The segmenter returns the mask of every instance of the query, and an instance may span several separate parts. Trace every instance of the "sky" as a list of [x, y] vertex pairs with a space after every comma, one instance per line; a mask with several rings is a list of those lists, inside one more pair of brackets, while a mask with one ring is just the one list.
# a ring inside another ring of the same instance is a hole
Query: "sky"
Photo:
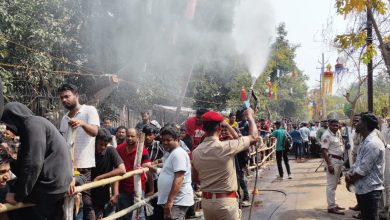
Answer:
[[[300, 44], [300, 47], [297, 49], [296, 54], [297, 55], [295, 60], [299, 69], [303, 71], [310, 78], [307, 82], [309, 89], [319, 87], [321, 60], [322, 53], [324, 53], [325, 64], [330, 63], [334, 70], [334, 66], [339, 55], [336, 49], [332, 48], [328, 44], [324, 42], [326, 38], [331, 39], [337, 34], [343, 33], [346, 28], [346, 21], [342, 18], [344, 17], [336, 14], [336, 10], [334, 6], [335, 0], [272, 0], [271, 3], [273, 7], [276, 24], [284, 22], [288, 33], [287, 38], [292, 44]], [[337, 89], [341, 89], [341, 85], [334, 85], [334, 93], [337, 93]]]

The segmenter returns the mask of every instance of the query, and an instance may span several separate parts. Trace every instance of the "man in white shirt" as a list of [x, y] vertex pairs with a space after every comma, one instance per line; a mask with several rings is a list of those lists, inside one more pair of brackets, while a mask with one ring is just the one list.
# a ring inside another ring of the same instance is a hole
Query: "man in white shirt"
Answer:
[[310, 130], [308, 127], [309, 125], [309, 123], [303, 123], [303, 127], [300, 128], [299, 131], [302, 137], [303, 141], [304, 153], [307, 158], [311, 157], [310, 156], [309, 144]]
[[[79, 92], [77, 86], [70, 84], [63, 84], [58, 90], [62, 104], [69, 112], [62, 118], [60, 126], [60, 131], [64, 136], [71, 151], [73, 168], [86, 177], [87, 182], [91, 182], [91, 168], [95, 167], [95, 137], [98, 132], [98, 128], [100, 124], [98, 113], [95, 107], [87, 105], [81, 105], [79, 102]], [[82, 192], [83, 206], [83, 219], [86, 220], [95, 219], [95, 213], [92, 204], [90, 190]], [[74, 190], [75, 181], [73, 181], [69, 189], [69, 193], [73, 194]]]
[[193, 191], [191, 184], [191, 165], [188, 153], [179, 146], [179, 133], [176, 127], [167, 125], [160, 132], [162, 139], [161, 141], [164, 147], [169, 153], [167, 158], [159, 175], [158, 182], [158, 200], [157, 204], [164, 206], [164, 219], [173, 219], [184, 220], [188, 208], [194, 204]]

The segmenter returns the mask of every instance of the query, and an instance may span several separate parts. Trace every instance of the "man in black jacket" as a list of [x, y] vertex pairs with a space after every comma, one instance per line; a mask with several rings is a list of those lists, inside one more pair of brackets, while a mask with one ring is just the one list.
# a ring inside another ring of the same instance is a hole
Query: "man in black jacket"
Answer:
[[36, 220], [47, 219], [62, 219], [62, 207], [64, 200], [64, 196], [72, 180], [72, 169], [69, 149], [66, 146], [66, 142], [54, 125], [44, 118], [33, 115], [32, 111], [22, 104], [16, 102], [12, 102], [5, 105], [3, 115], [1, 120], [7, 127], [7, 129], [20, 137], [20, 144], [15, 164], [11, 164], [11, 170], [18, 177], [11, 193], [7, 193], [5, 201], [12, 204], [19, 202], [30, 202], [35, 204], [35, 206], [22, 209], [17, 214], [16, 218], [32, 219]]

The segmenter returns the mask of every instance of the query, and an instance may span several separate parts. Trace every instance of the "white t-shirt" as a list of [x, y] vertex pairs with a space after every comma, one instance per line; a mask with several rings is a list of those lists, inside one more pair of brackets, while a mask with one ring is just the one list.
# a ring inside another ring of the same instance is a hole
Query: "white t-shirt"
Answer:
[[191, 166], [189, 157], [187, 152], [179, 146], [170, 152], [168, 157], [165, 161], [162, 169], [158, 178], [158, 200], [157, 204], [165, 204], [167, 201], [173, 183], [175, 172], [185, 171], [184, 178], [182, 185], [174, 200], [173, 204], [180, 206], [191, 206], [194, 204], [193, 191], [191, 184]]
[[[76, 132], [75, 136], [74, 151], [74, 160], [77, 168], [88, 168], [95, 167], [95, 137], [92, 137], [86, 133], [84, 129], [79, 127], [74, 131]], [[100, 126], [100, 122], [98, 113], [95, 107], [87, 105], [82, 105], [77, 113], [76, 112], [75, 118], [82, 120], [88, 124]], [[62, 119], [60, 126], [60, 131], [66, 139], [67, 144], [70, 148], [72, 140], [71, 139], [71, 128], [68, 123], [70, 118], [68, 116], [69, 111]]]

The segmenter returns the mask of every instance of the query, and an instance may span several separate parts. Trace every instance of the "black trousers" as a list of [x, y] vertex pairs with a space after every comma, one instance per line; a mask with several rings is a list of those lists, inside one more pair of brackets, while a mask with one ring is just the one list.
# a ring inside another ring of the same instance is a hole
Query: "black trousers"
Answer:
[[289, 163], [288, 162], [287, 151], [283, 150], [284, 151], [276, 151], [276, 155], [277, 165], [280, 178], [281, 177], [283, 177], [284, 173], [283, 174], [282, 160], [283, 158], [284, 164], [285, 164], [288, 175], [290, 175], [291, 174], [290, 169]]
[[[83, 220], [95, 220], [96, 218], [91, 195], [91, 190], [86, 190], [81, 192], [82, 196], [83, 208]], [[84, 175], [85, 179], [86, 179], [87, 183], [91, 182], [91, 168], [83, 168], [77, 170], [81, 173], [80, 174]]]
[[35, 193], [33, 192], [29, 197], [27, 202], [35, 203], [35, 206], [25, 208], [13, 211], [8, 213], [9, 219], [14, 220], [23, 220], [27, 219], [32, 220], [63, 220], [63, 212], [62, 205], [63, 207], [65, 193], [57, 194], [49, 194]]
[[359, 207], [361, 211], [362, 217], [363, 220], [379, 220], [379, 204], [382, 192], [381, 190], [375, 190], [368, 193], [360, 195], [356, 194], [357, 199]]

